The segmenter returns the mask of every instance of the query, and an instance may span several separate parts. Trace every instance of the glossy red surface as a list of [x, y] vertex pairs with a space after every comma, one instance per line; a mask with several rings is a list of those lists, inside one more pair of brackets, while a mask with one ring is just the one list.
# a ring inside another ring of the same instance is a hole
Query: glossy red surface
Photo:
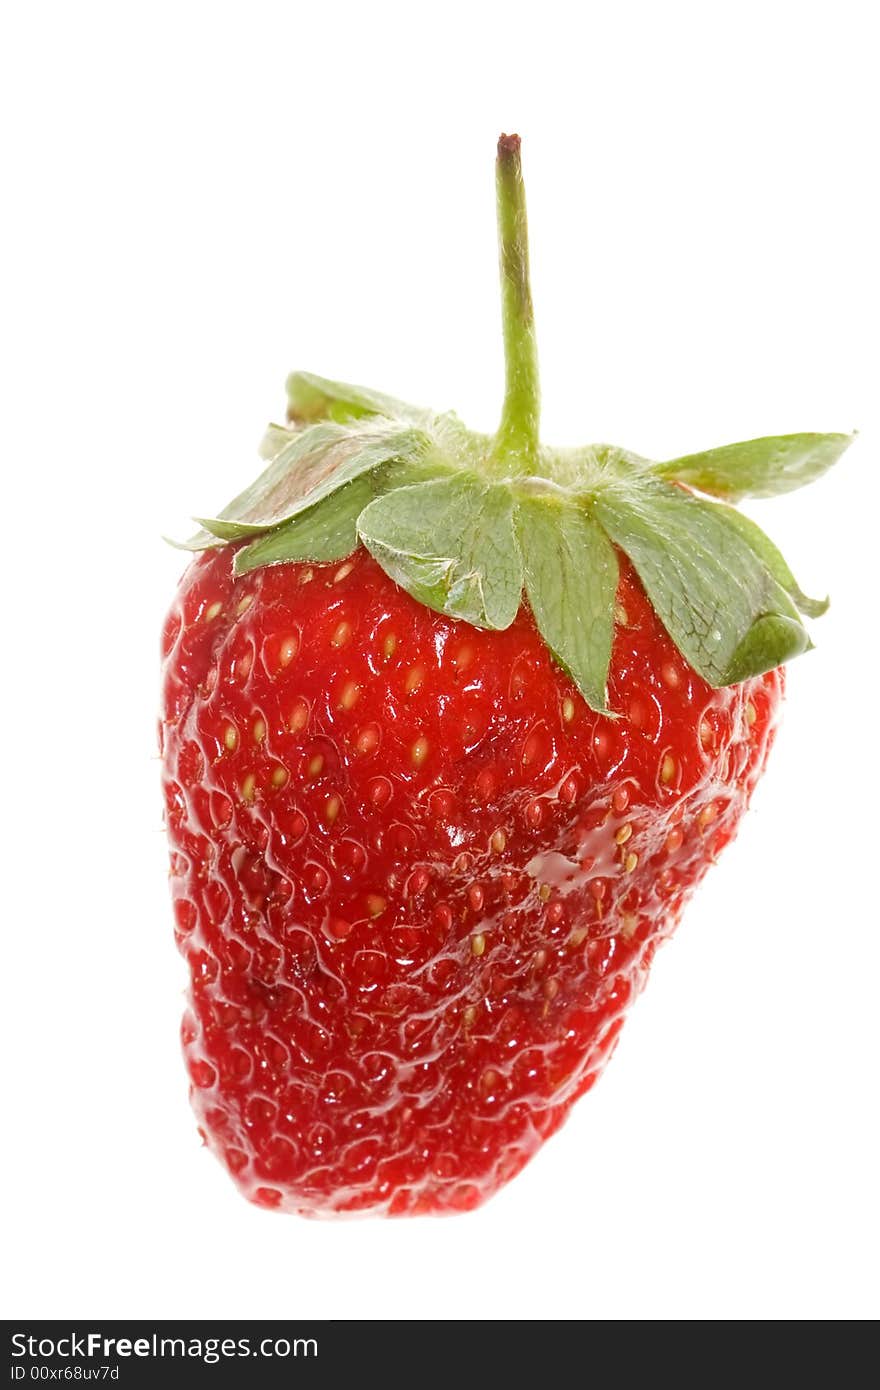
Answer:
[[473, 1208], [517, 1172], [601, 1073], [659, 942], [670, 933], [691, 890], [735, 831], [772, 740], [782, 688], [779, 670], [727, 690], [712, 690], [687, 666], [661, 627], [624, 559], [609, 700], [619, 719], [596, 716], [551, 660], [525, 609], [507, 632], [482, 632], [424, 609], [390, 581], [364, 551], [332, 566], [281, 565], [233, 582], [229, 548], [200, 556], [187, 570], [165, 627], [162, 739], [176, 934], [193, 982], [182, 1036], [200, 1130], [248, 1198], [265, 1206], [306, 1213], [455, 1211]]

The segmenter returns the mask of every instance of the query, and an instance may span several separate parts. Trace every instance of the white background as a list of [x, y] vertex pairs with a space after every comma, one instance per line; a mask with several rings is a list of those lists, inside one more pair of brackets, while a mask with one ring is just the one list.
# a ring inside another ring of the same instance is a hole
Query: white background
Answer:
[[[869, 1317], [877, 1314], [878, 1207], [876, 555], [878, 448], [876, 71], [868, 4], [386, 4], [40, 4], [9, 6], [0, 47], [3, 148], [2, 448], [4, 486], [3, 877], [4, 1174], [7, 1316], [274, 1316], [625, 1319]], [[250, 1209], [198, 1143], [176, 1039], [185, 971], [173, 948], [154, 744], [158, 631], [182, 562], [159, 538], [225, 501], [252, 472], [263, 423], [282, 412], [285, 372], [299, 366], [458, 411], [477, 428], [494, 427], [501, 387], [493, 207], [494, 140], [501, 129], [523, 134], [548, 441], [612, 440], [657, 458], [772, 431], [859, 429], [862, 436], [833, 475], [801, 494], [756, 508], [809, 591], [834, 595], [812, 652], [792, 669], [785, 727], [748, 821], [659, 960], [605, 1079], [525, 1173], [478, 1214], [453, 1219], [316, 1224]]]

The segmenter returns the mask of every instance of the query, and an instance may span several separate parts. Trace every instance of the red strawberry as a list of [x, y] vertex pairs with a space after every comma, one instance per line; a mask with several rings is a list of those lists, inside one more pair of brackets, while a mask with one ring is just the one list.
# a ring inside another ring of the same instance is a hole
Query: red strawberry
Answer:
[[780, 554], [751, 521], [691, 490], [730, 497], [783, 491], [817, 475], [843, 451], [845, 436], [802, 435], [750, 442], [658, 465], [606, 446], [555, 452], [537, 444], [537, 386], [518, 140], [504, 136], [499, 146], [499, 199], [509, 392], [495, 440], [469, 435], [453, 416], [434, 416], [369, 392], [298, 374], [288, 383], [293, 427], [270, 430], [266, 473], [189, 544], [206, 552], [188, 568], [166, 625], [163, 748], [177, 938], [193, 977], [183, 1039], [201, 1132], [252, 1201], [292, 1211], [413, 1213], [472, 1209], [515, 1174], [600, 1074], [658, 943], [671, 933], [690, 891], [735, 832], [772, 741], [782, 690], [781, 663], [809, 644], [797, 613], [823, 610], [800, 593]]

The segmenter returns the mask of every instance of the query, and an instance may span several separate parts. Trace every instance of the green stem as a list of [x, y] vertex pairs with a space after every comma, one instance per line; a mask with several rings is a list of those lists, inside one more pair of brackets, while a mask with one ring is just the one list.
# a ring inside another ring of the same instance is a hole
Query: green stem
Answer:
[[512, 464], [516, 460], [517, 472], [532, 473], [537, 465], [539, 430], [540, 396], [537, 349], [529, 275], [528, 240], [525, 193], [522, 173], [519, 135], [502, 135], [498, 142], [496, 184], [503, 327], [506, 375], [505, 396], [500, 426], [495, 441], [496, 457]]

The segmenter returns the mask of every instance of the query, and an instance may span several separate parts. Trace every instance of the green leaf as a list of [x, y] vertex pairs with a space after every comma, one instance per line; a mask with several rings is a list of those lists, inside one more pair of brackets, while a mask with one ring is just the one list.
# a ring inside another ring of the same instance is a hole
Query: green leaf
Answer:
[[377, 419], [347, 426], [329, 422], [314, 425], [296, 434], [277, 454], [263, 473], [215, 518], [196, 518], [206, 531], [223, 540], [230, 541], [261, 533], [289, 520], [357, 477], [393, 460], [414, 461], [427, 451], [431, 439], [424, 433], [391, 420]]
[[517, 510], [517, 527], [522, 551], [526, 593], [539, 630], [557, 661], [575, 682], [588, 704], [596, 711], [607, 714], [606, 685], [613, 638], [613, 612], [618, 579], [618, 561], [613, 547], [604, 532], [581, 508], [542, 497], [520, 499]]
[[293, 441], [301, 431], [297, 426], [286, 426], [273, 422], [268, 425], [260, 444], [258, 452], [260, 457], [268, 462], [274, 459], [281, 451], [285, 447]]
[[796, 489], [818, 478], [834, 464], [851, 443], [853, 435], [802, 433], [772, 437], [766, 437], [725, 446], [686, 456], [655, 465], [656, 476], [683, 482], [703, 492], [732, 501], [748, 496], [770, 497]]
[[179, 541], [169, 536], [163, 536], [164, 541], [175, 549], [191, 552], [199, 552], [214, 548], [221, 548], [226, 542], [201, 529], [200, 531], [186, 541]]
[[421, 602], [435, 610], [484, 628], [504, 629], [512, 623], [519, 608], [522, 586], [522, 563], [513, 524], [513, 500], [508, 487], [486, 483], [464, 472], [453, 476], [402, 488], [377, 498], [365, 509], [358, 522], [359, 537], [387, 574]]
[[778, 614], [763, 616], [755, 621], [732, 656], [726, 671], [725, 685], [736, 684], [762, 672], [770, 670], [803, 653], [810, 645], [806, 632], [798, 620]]
[[811, 617], [820, 617], [828, 610], [829, 598], [821, 600], [812, 599], [803, 593], [780, 551], [757, 524], [740, 512], [720, 504], [715, 504], [717, 511], [724, 516], [727, 524], [736, 529], [792, 600], [800, 611]]
[[632, 452], [609, 444], [596, 444], [574, 448], [541, 448], [542, 473], [545, 477], [572, 494], [591, 496], [596, 488], [611, 485], [618, 480], [628, 480], [631, 475], [648, 473], [657, 465]]
[[712, 686], [725, 686], [772, 668], [807, 649], [809, 640], [790, 597], [765, 563], [737, 528], [730, 526], [722, 509], [681, 489], [644, 477], [626, 488], [596, 495], [593, 514], [611, 538], [630, 558], [661, 621], [686, 659]]
[[390, 417], [416, 424], [425, 425], [430, 418], [432, 412], [408, 404], [369, 388], [332, 381], [311, 373], [297, 372], [288, 377], [286, 385], [289, 415], [291, 419], [304, 423], [327, 419], [346, 422], [376, 415]]
[[357, 519], [374, 495], [371, 476], [367, 475], [354, 480], [284, 525], [262, 535], [236, 553], [233, 570], [237, 577], [264, 566], [293, 561], [330, 562], [346, 558], [357, 546]]
[[[289, 444], [293, 441], [299, 432], [296, 428], [290, 428], [271, 422], [267, 427], [258, 450], [259, 456], [265, 460], [273, 460]], [[202, 528], [192, 537], [185, 541], [178, 541], [170, 537], [164, 537], [167, 543], [176, 549], [197, 552], [220, 547], [228, 542], [228, 538], [213, 534], [209, 531]]]

